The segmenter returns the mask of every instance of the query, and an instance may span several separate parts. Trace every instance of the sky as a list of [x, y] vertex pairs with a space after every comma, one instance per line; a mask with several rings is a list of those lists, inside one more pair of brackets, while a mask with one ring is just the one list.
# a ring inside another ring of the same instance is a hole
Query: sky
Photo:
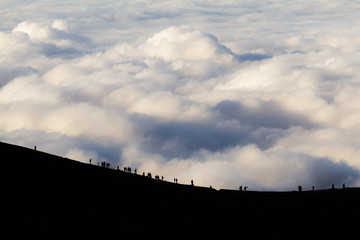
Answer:
[[1, 0], [0, 5], [0, 140], [48, 152], [87, 163], [91, 157], [94, 163], [108, 161], [112, 168], [130, 166], [139, 173], [146, 172], [162, 176], [169, 181], [178, 178], [178, 183], [189, 184], [192, 179], [195, 185], [234, 189], [247, 185], [249, 190], [296, 190], [299, 184], [305, 190], [330, 188], [332, 184], [340, 188], [344, 182], [348, 186], [360, 186], [360, 38], [360, 2], [347, 0], [327, 0], [209, 1], [143, 1], [139, 0], [119, 1], [81, 0], [77, 1]]

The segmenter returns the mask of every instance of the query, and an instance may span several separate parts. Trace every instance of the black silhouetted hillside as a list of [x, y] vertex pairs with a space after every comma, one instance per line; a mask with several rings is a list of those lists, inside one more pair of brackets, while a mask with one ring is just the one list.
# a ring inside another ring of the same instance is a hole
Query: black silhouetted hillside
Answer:
[[312, 236], [332, 236], [356, 233], [358, 227], [360, 190], [356, 188], [302, 192], [261, 192], [225, 190], [217, 190], [201, 187], [171, 183], [142, 176], [79, 162], [26, 148], [0, 142], [1, 161], [0, 175], [1, 179], [0, 238], [5, 239], [87, 239], [176, 238], [185, 237], [191, 239], [198, 237], [216, 239], [269, 237], [273, 238], [280, 237], [293, 239]]

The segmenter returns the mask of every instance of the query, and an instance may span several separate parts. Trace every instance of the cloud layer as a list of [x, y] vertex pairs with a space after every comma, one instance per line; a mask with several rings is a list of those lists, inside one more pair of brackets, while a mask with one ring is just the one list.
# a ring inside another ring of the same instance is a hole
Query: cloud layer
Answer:
[[[0, 19], [4, 23], [0, 31], [0, 140], [25, 145], [83, 161], [109, 161], [114, 166], [131, 166], [141, 172], [151, 172], [163, 175], [167, 181], [177, 177], [180, 183], [189, 183], [192, 178], [195, 184], [220, 188], [237, 188], [241, 185], [257, 190], [294, 190], [301, 184], [304, 189], [327, 188], [334, 184], [360, 185], [359, 136], [360, 114], [359, 81], [360, 38], [356, 15], [360, 5], [351, 1], [334, 1], [328, 4], [318, 0], [306, 5], [299, 1], [283, 1], [266, 2], [178, 1], [143, 3], [139, 1], [108, 2], [100, 4], [88, 0], [86, 4], [54, 2], [50, 4], [39, 1], [15, 5], [1, 3]], [[47, 4], [45, 12], [37, 10]]]

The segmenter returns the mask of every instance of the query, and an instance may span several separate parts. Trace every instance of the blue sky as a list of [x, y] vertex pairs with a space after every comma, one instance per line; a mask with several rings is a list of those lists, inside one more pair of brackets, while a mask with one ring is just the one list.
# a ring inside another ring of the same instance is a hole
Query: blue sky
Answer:
[[359, 186], [360, 101], [359, 59], [360, 34], [358, 15], [360, 5], [353, 1], [284, 1], [1, 1], [0, 7], [0, 140], [30, 147], [37, 145], [38, 149], [86, 162], [90, 159], [111, 162], [112, 166], [130, 166], [141, 172], [154, 172], [170, 180], [176, 177], [182, 183], [190, 183], [191, 178], [198, 185], [237, 189], [241, 185], [257, 190], [292, 190], [302, 185], [303, 189], [328, 188], [331, 184]]

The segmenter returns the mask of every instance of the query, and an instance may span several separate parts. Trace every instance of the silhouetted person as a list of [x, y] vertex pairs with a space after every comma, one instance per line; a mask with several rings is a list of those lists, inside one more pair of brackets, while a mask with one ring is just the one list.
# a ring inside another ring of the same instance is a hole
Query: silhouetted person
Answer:
[[191, 185], [194, 186], [193, 180], [191, 180]]
[[162, 182], [164, 178], [162, 175], [161, 178]]
[[332, 189], [335, 189], [334, 184], [332, 184]]
[[91, 157], [89, 160], [90, 165], [91, 165], [92, 159]]
[[315, 187], [313, 185], [312, 187], [312, 191], [314, 191]]
[[343, 185], [343, 189], [345, 189], [345, 182]]
[[248, 186], [245, 186], [244, 189], [244, 191], [247, 191]]
[[137, 174], [137, 169], [136, 170], [135, 168], [134, 173]]
[[242, 188], [242, 184], [239, 188], [240, 191], [244, 190]]
[[35, 152], [37, 150], [37, 146], [35, 144], [34, 148]]
[[302, 190], [302, 186], [300, 184], [298, 187], [298, 191], [301, 192]]

